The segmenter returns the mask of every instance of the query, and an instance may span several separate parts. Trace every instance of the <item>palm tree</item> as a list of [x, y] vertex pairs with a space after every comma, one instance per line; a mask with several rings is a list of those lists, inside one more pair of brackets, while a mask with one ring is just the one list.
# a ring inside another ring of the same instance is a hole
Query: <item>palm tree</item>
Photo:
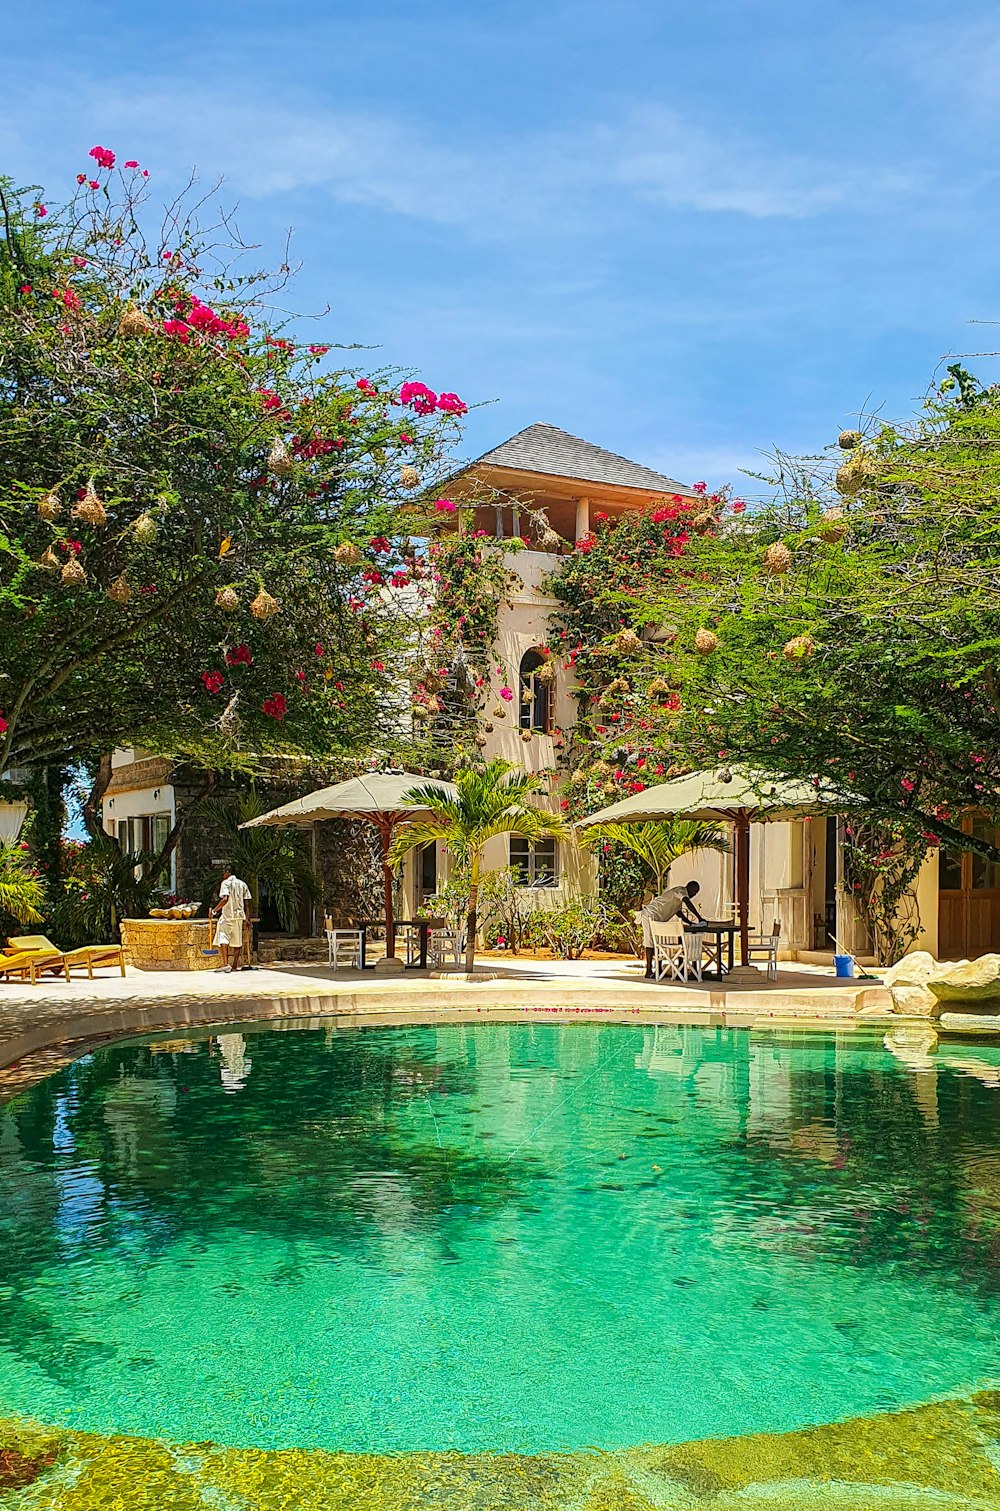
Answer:
[[666, 887], [671, 864], [681, 855], [704, 848], [724, 852], [729, 848], [723, 824], [670, 818], [632, 824], [613, 822], [601, 823], [582, 831], [581, 838], [587, 846], [603, 842], [618, 843], [639, 858], [651, 872], [655, 883], [655, 895], [659, 895]]
[[0, 842], [0, 914], [8, 914], [22, 924], [41, 921], [44, 891], [40, 880], [35, 872], [27, 855], [18, 845], [8, 842]]
[[468, 878], [469, 890], [465, 968], [470, 975], [474, 969], [479, 881], [483, 849], [492, 837], [514, 833], [533, 842], [566, 834], [566, 827], [560, 816], [529, 804], [528, 797], [539, 789], [539, 780], [503, 759], [494, 759], [483, 767], [458, 769], [453, 779], [458, 795], [452, 798], [439, 786], [429, 783], [409, 789], [404, 800], [429, 811], [432, 817], [400, 827], [390, 851], [390, 862], [395, 865], [412, 850], [431, 842], [442, 841]]
[[251, 889], [253, 914], [259, 916], [260, 884], [265, 886], [284, 927], [290, 930], [295, 926], [299, 898], [304, 894], [311, 901], [317, 901], [321, 892], [319, 883], [298, 835], [283, 827], [260, 827], [244, 829], [240, 826], [270, 810], [254, 791], [238, 796], [235, 800], [207, 799], [198, 808], [224, 837], [229, 864]]

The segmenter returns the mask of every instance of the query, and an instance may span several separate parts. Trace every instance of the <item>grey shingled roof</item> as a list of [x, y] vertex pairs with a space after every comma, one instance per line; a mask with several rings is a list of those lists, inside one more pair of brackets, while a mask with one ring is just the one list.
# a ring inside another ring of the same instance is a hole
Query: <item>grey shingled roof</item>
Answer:
[[673, 479], [548, 424], [534, 423], [476, 460], [472, 466], [491, 465], [655, 492], [692, 494], [691, 488]]

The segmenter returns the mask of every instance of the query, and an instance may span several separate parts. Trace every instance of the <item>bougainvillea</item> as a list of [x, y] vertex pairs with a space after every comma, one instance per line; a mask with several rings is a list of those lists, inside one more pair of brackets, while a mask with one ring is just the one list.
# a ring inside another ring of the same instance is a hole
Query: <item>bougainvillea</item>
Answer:
[[[430, 484], [457, 432], [463, 401], [387, 371], [364, 375], [328, 364], [334, 341], [300, 342], [273, 300], [288, 276], [239, 271], [246, 247], [223, 247], [231, 222], [225, 210], [205, 233], [182, 202], [172, 207], [168, 240], [146, 238], [148, 173], [131, 157], [119, 168], [112, 148], [94, 146], [92, 174], [79, 173], [63, 206], [0, 180], [0, 296], [0, 426], [0, 666], [5, 720], [0, 730], [0, 772], [14, 764], [71, 762], [124, 743], [228, 763], [275, 751], [348, 752], [394, 736], [391, 673], [402, 624], [385, 600], [386, 573], [420, 571], [408, 540], [412, 521], [426, 510], [413, 502], [413, 472]], [[316, 676], [295, 676], [308, 656], [319, 663]]]

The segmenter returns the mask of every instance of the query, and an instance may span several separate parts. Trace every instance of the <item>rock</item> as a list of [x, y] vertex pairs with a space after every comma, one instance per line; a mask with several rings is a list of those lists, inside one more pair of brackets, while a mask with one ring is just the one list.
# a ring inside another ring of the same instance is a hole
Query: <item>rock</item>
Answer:
[[928, 987], [938, 1003], [951, 1012], [972, 1012], [985, 1015], [1000, 1012], [1000, 954], [986, 954], [974, 960], [948, 967], [944, 973], [929, 980]]
[[927, 951], [916, 951], [905, 956], [885, 972], [883, 980], [891, 995], [894, 1012], [908, 1016], [925, 1017], [936, 1016], [939, 1011], [938, 999], [930, 988], [930, 982], [955, 968], [949, 963], [940, 963]]

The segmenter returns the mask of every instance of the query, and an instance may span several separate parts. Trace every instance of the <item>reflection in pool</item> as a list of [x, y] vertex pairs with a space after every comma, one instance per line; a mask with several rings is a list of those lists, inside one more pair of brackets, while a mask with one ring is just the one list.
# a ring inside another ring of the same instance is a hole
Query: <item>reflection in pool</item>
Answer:
[[0, 1108], [0, 1412], [86, 1429], [271, 1447], [294, 1444], [376, 1451], [604, 1448], [790, 1428], [969, 1392], [1000, 1375], [1000, 1055], [981, 1049], [945, 1054], [848, 1035], [791, 1037], [699, 1028], [512, 1024], [349, 1031], [275, 1028], [100, 1050]]

